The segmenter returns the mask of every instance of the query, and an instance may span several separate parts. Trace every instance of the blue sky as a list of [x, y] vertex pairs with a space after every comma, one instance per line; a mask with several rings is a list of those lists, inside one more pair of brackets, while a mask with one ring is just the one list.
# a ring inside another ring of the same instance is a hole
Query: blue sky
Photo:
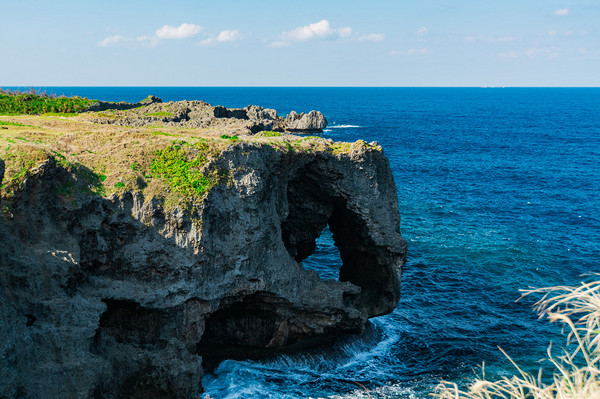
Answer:
[[329, 1], [225, 1], [158, 0], [130, 1], [42, 1], [0, 0], [0, 86], [380, 86], [600, 86], [600, 0], [516, 0], [490, 1], [461, 0]]

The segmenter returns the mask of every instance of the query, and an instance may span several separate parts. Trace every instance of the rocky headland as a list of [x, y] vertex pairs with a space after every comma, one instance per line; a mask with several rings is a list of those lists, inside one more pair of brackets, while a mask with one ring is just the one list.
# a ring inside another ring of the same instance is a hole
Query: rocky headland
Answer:
[[[167, 108], [155, 101], [145, 105], [144, 116], [129, 116], [128, 124], [104, 123], [97, 114], [127, 113], [137, 108], [94, 111], [68, 118], [22, 116], [0, 117], [8, 128], [0, 132], [0, 179], [2, 183], [0, 234], [0, 398], [196, 398], [202, 390], [203, 369], [223, 359], [256, 357], [321, 345], [345, 334], [361, 333], [368, 318], [392, 312], [399, 299], [401, 270], [408, 250], [399, 232], [400, 223], [395, 184], [387, 159], [378, 143], [338, 143], [317, 137], [295, 136], [266, 126], [255, 132], [244, 123], [282, 122], [272, 111], [250, 106], [240, 110], [218, 110], [198, 102], [173, 103]], [[316, 272], [305, 269], [301, 262], [315, 251], [315, 240], [328, 224], [343, 260], [338, 280], [321, 280]], [[143, 119], [160, 112], [169, 112], [157, 127]], [[231, 119], [231, 126], [200, 122]], [[184, 111], [189, 119], [168, 120]], [[213, 116], [194, 117], [201, 108]], [[246, 117], [216, 115], [235, 113]]]
[[202, 101], [180, 101], [163, 103], [161, 99], [150, 96], [138, 103], [117, 103], [98, 101], [92, 104], [85, 114], [91, 121], [96, 123], [138, 127], [158, 125], [172, 127], [225, 129], [238, 134], [252, 134], [262, 131], [294, 132], [301, 133], [321, 132], [327, 125], [327, 120], [321, 112], [312, 110], [308, 113], [299, 114], [293, 111], [285, 117], [279, 117], [275, 109], [267, 109], [254, 105], [250, 105], [244, 108], [236, 108], [232, 109], [221, 106], [213, 106]]

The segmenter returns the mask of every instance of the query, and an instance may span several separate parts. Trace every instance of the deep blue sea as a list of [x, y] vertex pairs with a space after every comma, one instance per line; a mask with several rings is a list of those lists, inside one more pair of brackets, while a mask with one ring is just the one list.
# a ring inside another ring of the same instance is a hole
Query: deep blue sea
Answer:
[[[487, 378], [514, 374], [515, 370], [498, 349], [498, 345], [526, 370], [536, 371], [550, 341], [561, 344], [560, 327], [539, 319], [531, 308], [535, 296], [515, 302], [524, 288], [579, 283], [584, 273], [600, 271], [600, 88], [165, 88], [122, 88], [44, 88], [49, 93], [86, 96], [95, 99], [138, 101], [152, 93], [165, 101], [195, 99], [230, 107], [243, 107], [251, 103], [278, 110], [279, 114], [316, 109], [324, 113], [331, 124], [321, 135], [335, 140], [379, 142], [388, 156], [397, 186], [402, 234], [409, 243], [409, 257], [404, 270], [400, 303], [392, 314], [373, 319], [363, 335], [344, 339], [330, 349], [261, 361], [225, 361], [203, 381], [210, 398], [367, 398], [363, 384], [373, 398], [426, 398], [441, 379], [467, 383], [485, 360]], [[304, 262], [306, 267], [318, 269], [324, 278], [335, 278], [341, 261], [328, 231], [322, 233], [317, 253]]]

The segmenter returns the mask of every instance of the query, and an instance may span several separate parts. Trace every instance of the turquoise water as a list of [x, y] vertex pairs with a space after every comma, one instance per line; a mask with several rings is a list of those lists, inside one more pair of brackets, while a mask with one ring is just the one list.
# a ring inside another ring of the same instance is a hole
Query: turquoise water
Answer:
[[[491, 378], [513, 373], [512, 367], [496, 347], [501, 347], [528, 370], [536, 370], [550, 340], [561, 343], [560, 328], [539, 320], [531, 309], [535, 297], [516, 302], [521, 288], [579, 283], [582, 273], [600, 271], [600, 89], [360, 88], [45, 88], [49, 92], [110, 100], [138, 101], [150, 94], [169, 100], [197, 99], [234, 108], [254, 104], [277, 109], [280, 114], [318, 109], [326, 115], [331, 124], [321, 135], [337, 140], [354, 141], [360, 138], [381, 143], [388, 157], [397, 183], [403, 235], [409, 243], [409, 257], [403, 276], [401, 301], [393, 314], [373, 319], [363, 335], [342, 340], [332, 348], [264, 361], [225, 361], [205, 380], [205, 387], [212, 398], [368, 397], [358, 384], [363, 384], [374, 398], [425, 398], [441, 378], [466, 382], [481, 363], [486, 362], [486, 374]], [[330, 235], [324, 231], [316, 254], [305, 261], [305, 267], [317, 269], [324, 278], [336, 278], [340, 260]]]

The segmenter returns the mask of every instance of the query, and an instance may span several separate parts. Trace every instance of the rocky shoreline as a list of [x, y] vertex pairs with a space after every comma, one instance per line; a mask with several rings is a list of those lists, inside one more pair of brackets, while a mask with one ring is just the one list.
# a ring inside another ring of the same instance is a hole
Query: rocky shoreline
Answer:
[[[399, 301], [401, 272], [408, 248], [399, 231], [400, 222], [395, 183], [386, 157], [377, 143], [336, 143], [318, 138], [245, 136], [237, 139], [198, 136], [203, 130], [170, 130], [157, 136], [152, 128], [122, 131], [88, 122], [104, 109], [70, 120], [22, 119], [5, 132], [13, 146], [0, 162], [0, 179], [3, 183], [0, 231], [0, 397], [53, 398], [75, 397], [116, 398], [195, 398], [202, 390], [203, 369], [227, 358], [257, 357], [322, 345], [343, 335], [361, 332], [369, 318], [391, 312]], [[177, 197], [179, 202], [169, 202], [170, 189], [154, 168], [159, 154], [183, 154], [182, 162], [193, 161], [213, 147], [202, 168], [206, 176], [216, 170], [220, 176], [202, 197]], [[301, 263], [315, 251], [315, 240], [328, 224], [343, 260], [339, 280], [322, 280]], [[208, 120], [233, 119], [246, 123], [261, 120], [281, 121], [270, 110], [250, 106], [243, 109], [248, 119], [218, 116], [243, 111], [213, 108]], [[96, 162], [122, 156], [103, 177], [94, 170]], [[206, 103], [188, 102], [168, 108], [207, 109]], [[94, 176], [119, 188], [108, 196]], [[161, 112], [157, 102], [145, 106], [143, 113]], [[81, 128], [97, 129], [88, 139], [82, 138]], [[189, 112], [187, 121], [161, 123], [200, 123]], [[38, 154], [31, 162], [22, 159], [30, 154]], [[131, 184], [122, 176], [129, 172]]]
[[237, 108], [231, 109], [221, 106], [214, 106], [201, 101], [180, 101], [163, 103], [161, 99], [154, 96], [150, 96], [138, 103], [115, 103], [100, 101], [94, 103], [86, 111], [87, 118], [94, 123], [109, 124], [138, 127], [156, 125], [189, 128], [213, 128], [224, 129], [240, 134], [254, 134], [261, 131], [308, 133], [322, 132], [328, 123], [326, 117], [319, 111], [312, 111], [299, 114], [293, 111], [285, 117], [279, 117], [275, 109], [267, 109], [254, 105], [250, 105], [244, 108]]

